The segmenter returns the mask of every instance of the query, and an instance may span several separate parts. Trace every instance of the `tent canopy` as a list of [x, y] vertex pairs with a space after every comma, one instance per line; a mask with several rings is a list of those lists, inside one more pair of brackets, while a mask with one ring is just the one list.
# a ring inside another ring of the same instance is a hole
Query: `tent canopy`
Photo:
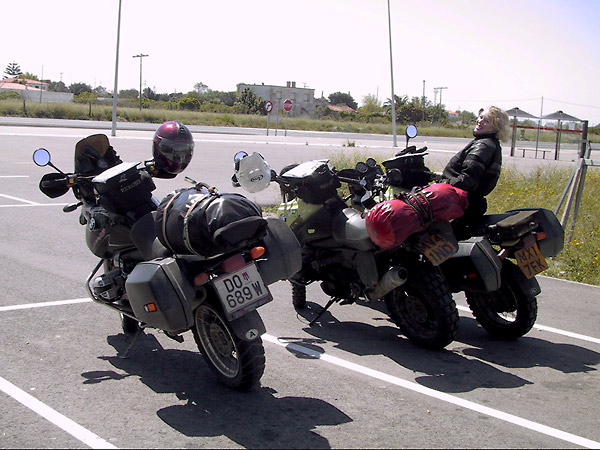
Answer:
[[550, 114], [541, 117], [541, 119], [548, 120], [570, 121], [580, 121], [581, 123], [581, 120], [573, 116], [569, 115], [565, 113], [561, 110], [560, 110]]
[[506, 111], [507, 115], [511, 116], [512, 117], [524, 118], [533, 119], [538, 119], [538, 117], [528, 113], [522, 110], [517, 107], [511, 109]]

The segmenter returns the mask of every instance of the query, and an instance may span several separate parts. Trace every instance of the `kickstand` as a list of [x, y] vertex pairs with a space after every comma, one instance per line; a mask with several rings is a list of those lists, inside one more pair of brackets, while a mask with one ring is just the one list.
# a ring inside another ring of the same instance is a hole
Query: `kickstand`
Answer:
[[117, 354], [118, 358], [122, 359], [126, 359], [129, 358], [128, 354], [130, 350], [136, 342], [142, 333], [143, 329], [142, 327], [138, 327], [138, 328], [134, 337], [126, 350], [123, 354]]
[[319, 313], [309, 324], [309, 326], [313, 326], [316, 321], [325, 313], [334, 302], [339, 301], [339, 298], [335, 297], [332, 297], [328, 302], [326, 305]]

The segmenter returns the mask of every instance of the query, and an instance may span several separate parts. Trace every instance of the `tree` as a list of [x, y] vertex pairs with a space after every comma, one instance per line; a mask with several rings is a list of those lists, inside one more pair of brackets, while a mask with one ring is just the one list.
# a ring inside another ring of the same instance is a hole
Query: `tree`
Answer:
[[382, 111], [382, 107], [381, 102], [376, 96], [372, 95], [368, 95], [363, 98], [363, 105], [358, 109], [362, 113], [369, 114], [378, 113]]
[[69, 92], [69, 90], [65, 83], [61, 81], [57, 82], [49, 81], [49, 91], [58, 92]]
[[336, 92], [328, 95], [329, 103], [333, 105], [344, 104], [350, 107], [355, 110], [359, 107], [357, 103], [352, 96], [348, 93]]
[[139, 91], [135, 89], [127, 89], [119, 91], [119, 97], [126, 99], [139, 99]]
[[74, 83], [69, 86], [70, 93], [71, 91], [74, 95], [78, 95], [82, 92], [92, 92], [92, 87], [84, 83]]
[[209, 91], [208, 86], [201, 82], [199, 82], [194, 85], [194, 90], [199, 94], [205, 94]]
[[247, 113], [263, 113], [263, 107], [264, 101], [261, 97], [257, 97], [249, 88], [245, 88], [243, 92], [240, 95], [236, 103], [246, 108]]
[[6, 68], [4, 73], [9, 77], [18, 77], [22, 72], [19, 65], [17, 63], [13, 62], [8, 64]]

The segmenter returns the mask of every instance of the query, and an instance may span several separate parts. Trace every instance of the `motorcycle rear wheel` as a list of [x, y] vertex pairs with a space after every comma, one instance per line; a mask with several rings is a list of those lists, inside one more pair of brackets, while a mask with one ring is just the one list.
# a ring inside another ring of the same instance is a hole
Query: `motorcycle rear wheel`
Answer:
[[237, 337], [220, 311], [208, 302], [204, 302], [195, 312], [195, 322], [192, 330], [196, 343], [208, 366], [216, 375], [220, 382], [236, 390], [246, 390], [258, 383], [264, 372], [265, 366], [265, 354], [262, 339], [259, 337], [251, 341], [246, 341]]
[[438, 350], [444, 348], [454, 340], [458, 331], [459, 317], [456, 305], [443, 278], [426, 266], [410, 270], [406, 283], [387, 294], [384, 299], [391, 318], [409, 340], [421, 347], [433, 350]]
[[489, 293], [483, 293], [465, 292], [467, 302], [474, 316], [481, 326], [493, 336], [507, 340], [513, 340], [523, 336], [531, 330], [537, 318], [537, 297], [525, 295], [512, 278], [504, 278], [499, 290]]

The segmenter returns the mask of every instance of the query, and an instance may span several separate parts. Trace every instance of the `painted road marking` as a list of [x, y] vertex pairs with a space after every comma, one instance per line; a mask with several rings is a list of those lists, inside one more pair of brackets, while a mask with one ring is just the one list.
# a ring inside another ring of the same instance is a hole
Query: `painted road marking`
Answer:
[[40, 205], [39, 203], [16, 197], [3, 194], [0, 194], [0, 197], [6, 198], [12, 200], [22, 202], [27, 204], [36, 206]]
[[286, 348], [329, 363], [403, 388], [477, 412], [492, 417], [550, 436], [578, 445], [589, 448], [600, 448], [600, 442], [595, 441], [569, 433], [491, 408], [448, 394], [433, 389], [354, 363], [292, 343], [288, 343], [268, 334], [263, 334], [262, 339]]
[[2, 377], [0, 377], [0, 391], [2, 391], [28, 408], [65, 431], [76, 439], [90, 447], [96, 449], [116, 449], [117, 447], [102, 439], [90, 431], [65, 416], [14, 385]]
[[[533, 324], [533, 327], [542, 331], [545, 331], [570, 337], [598, 344], [600, 344], [600, 339], [588, 336], [559, 329], [542, 325]], [[457, 305], [457, 309], [467, 312], [472, 314], [469, 308], [461, 305]]]
[[[262, 338], [266, 341], [291, 350], [302, 353], [308, 356], [415, 392], [516, 425], [574, 444], [589, 448], [600, 448], [600, 442], [592, 440], [491, 408], [402, 379], [337, 357], [292, 343], [265, 333]], [[86, 444], [93, 448], [117, 448], [110, 444], [13, 385], [0, 376], [0, 389], [26, 406]], [[45, 307], [91, 302], [88, 297], [68, 300], [33, 303], [0, 307], [0, 312]], [[599, 339], [579, 334], [544, 326], [538, 325], [537, 328], [575, 338], [597, 343]], [[458, 306], [458, 309], [469, 311], [466, 307]]]

